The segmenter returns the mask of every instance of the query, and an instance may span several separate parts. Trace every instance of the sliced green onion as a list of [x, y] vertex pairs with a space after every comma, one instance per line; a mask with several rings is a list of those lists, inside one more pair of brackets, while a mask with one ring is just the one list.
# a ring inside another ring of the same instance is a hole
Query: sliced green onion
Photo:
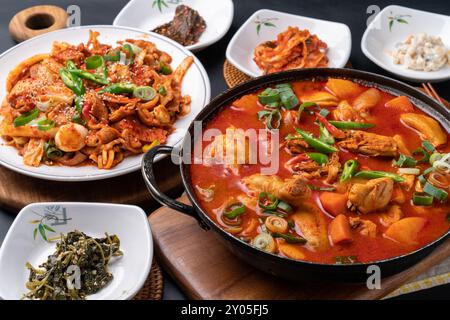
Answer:
[[54, 142], [55, 141], [49, 141], [44, 143], [44, 149], [45, 157], [50, 160], [54, 160], [55, 159], [63, 156], [64, 154], [64, 152], [55, 147]]
[[419, 175], [420, 173], [420, 169], [418, 168], [399, 168], [398, 171], [401, 174], [415, 175]]
[[329, 145], [333, 145], [335, 143], [335, 139], [334, 138], [322, 123], [319, 123], [319, 131], [320, 133], [319, 140]]
[[47, 131], [55, 127], [56, 123], [53, 121], [49, 119], [43, 119], [37, 123], [38, 127], [39, 130], [43, 131]]
[[434, 153], [430, 156], [429, 161], [430, 165], [433, 165], [434, 162], [439, 160], [444, 156], [441, 154], [436, 152]]
[[323, 108], [319, 111], [319, 115], [325, 118], [326, 117], [329, 115], [330, 111], [327, 109]]
[[429, 206], [433, 204], [433, 196], [430, 196], [423, 193], [414, 192], [413, 197], [413, 204], [417, 206]]
[[282, 211], [287, 213], [292, 212], [293, 208], [287, 203], [281, 200], [280, 199], [277, 206], [277, 210], [278, 209]]
[[320, 165], [323, 165], [328, 163], [328, 159], [329, 160], [327, 155], [320, 153], [307, 153], [307, 156], [314, 161]]
[[298, 106], [299, 104], [299, 100], [292, 89], [291, 85], [287, 83], [285, 84], [280, 84], [276, 85], [277, 90], [278, 89], [281, 102], [283, 105], [285, 109], [289, 110], [294, 108]]
[[37, 118], [40, 112], [38, 108], [34, 108], [34, 109], [24, 113], [14, 119], [13, 123], [14, 127], [19, 127], [27, 124], [33, 120]]
[[104, 60], [102, 56], [97, 55], [93, 55], [85, 59], [86, 68], [91, 70], [93, 69], [97, 69], [104, 65]]
[[359, 163], [355, 160], [351, 159], [353, 160], [347, 160], [344, 164], [344, 166], [343, 171], [341, 175], [340, 182], [344, 182], [348, 180], [355, 175], [359, 167]]
[[339, 129], [345, 129], [343, 130], [350, 129], [366, 129], [371, 128], [375, 126], [375, 124], [365, 123], [356, 122], [346, 121], [330, 121], [328, 122]]
[[266, 105], [277, 103], [277, 105], [280, 100], [280, 95], [278, 90], [277, 89], [267, 88], [265, 90], [258, 95], [258, 99], [261, 104]]
[[432, 153], [436, 151], [436, 150], [432, 143], [426, 140], [422, 142], [422, 145], [427, 152]]
[[276, 233], [272, 233], [272, 236], [275, 238], [281, 238], [285, 240], [286, 242], [291, 243], [302, 244], [306, 244], [307, 242], [307, 240], [305, 238], [288, 234], [284, 234], [275, 232]]
[[365, 171], [360, 171], [353, 176], [365, 179], [370, 179], [383, 178], [385, 177], [393, 179], [396, 182], [404, 182], [405, 178], [393, 173], [381, 171], [373, 171], [369, 170]]
[[230, 219], [234, 219], [239, 216], [246, 212], [246, 208], [242, 203], [238, 202], [239, 203], [235, 203], [229, 206], [225, 209], [223, 214], [226, 218]]
[[280, 200], [273, 195], [265, 192], [261, 192], [259, 195], [258, 200], [258, 204], [262, 209], [271, 210], [276, 210], [277, 207]]
[[424, 192], [443, 202], [444, 201], [446, 201], [448, 197], [448, 193], [445, 191], [441, 189], [434, 186], [428, 182], [426, 182], [423, 189]]
[[420, 147], [418, 148], [412, 152], [413, 155], [417, 155], [421, 154], [422, 156], [422, 158], [418, 160], [416, 160], [420, 163], [428, 163], [430, 158], [430, 155], [422, 148]]
[[338, 150], [335, 148], [325, 143], [318, 139], [313, 137], [312, 134], [307, 133], [297, 128], [294, 129], [303, 137], [303, 138], [308, 144], [310, 146], [320, 152], [325, 153], [330, 153], [335, 152]]
[[156, 92], [152, 87], [148, 86], [138, 86], [140, 87], [136, 87], [133, 91], [133, 96], [142, 100], [149, 101], [155, 98], [156, 94]]
[[396, 161], [394, 161], [394, 165], [398, 166], [399, 167], [415, 167], [417, 164], [417, 160], [411, 157], [407, 156], [403, 154], [400, 154], [400, 156], [398, 160]]

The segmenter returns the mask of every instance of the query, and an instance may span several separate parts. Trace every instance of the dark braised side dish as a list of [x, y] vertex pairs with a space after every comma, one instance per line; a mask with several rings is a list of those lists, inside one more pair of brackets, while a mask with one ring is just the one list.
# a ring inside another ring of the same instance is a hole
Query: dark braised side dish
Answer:
[[[40, 265], [39, 268], [35, 268], [28, 262], [26, 266], [30, 271], [29, 279], [26, 286], [29, 291], [24, 297], [28, 299], [49, 300], [78, 300], [85, 299], [87, 295], [93, 294], [102, 289], [113, 280], [113, 276], [108, 270], [108, 264], [111, 258], [115, 256], [121, 256], [124, 254], [120, 250], [120, 239], [115, 235], [108, 235], [106, 232], [104, 238], [93, 238], [79, 231], [73, 231], [65, 235], [61, 235], [61, 240], [56, 246], [56, 250], [52, 255], [48, 256], [47, 261]], [[77, 285], [77, 274], [79, 274], [79, 280]]]
[[156, 28], [152, 31], [168, 37], [185, 46], [192, 45], [198, 42], [199, 38], [203, 33], [206, 27], [206, 23], [196, 10], [184, 5], [179, 5], [176, 9], [174, 19], [171, 21]]

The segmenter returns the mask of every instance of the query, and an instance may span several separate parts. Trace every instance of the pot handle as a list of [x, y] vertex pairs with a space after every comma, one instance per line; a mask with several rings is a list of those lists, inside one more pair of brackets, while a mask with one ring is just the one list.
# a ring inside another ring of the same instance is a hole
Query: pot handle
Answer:
[[198, 215], [195, 210], [193, 206], [188, 205], [175, 200], [169, 197], [162, 192], [157, 184], [154, 172], [154, 161], [155, 157], [159, 154], [163, 154], [170, 155], [173, 151], [173, 147], [165, 145], [160, 145], [152, 148], [144, 155], [142, 166], [142, 174], [144, 178], [147, 188], [152, 196], [160, 203], [169, 207], [170, 208], [192, 217], [196, 219], [202, 228], [206, 230], [210, 228], [206, 224]]

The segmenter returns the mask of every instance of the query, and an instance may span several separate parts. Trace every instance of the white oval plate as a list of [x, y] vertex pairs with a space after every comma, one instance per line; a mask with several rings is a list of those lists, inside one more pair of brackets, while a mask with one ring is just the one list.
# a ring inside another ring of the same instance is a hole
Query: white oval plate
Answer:
[[[75, 45], [87, 41], [89, 36], [89, 30], [95, 30], [101, 33], [99, 39], [102, 43], [114, 44], [119, 40], [123, 40], [127, 38], [140, 38], [154, 42], [158, 48], [169, 53], [173, 57], [172, 67], [176, 67], [186, 56], [192, 56], [192, 53], [177, 43], [167, 38], [157, 34], [126, 27], [110, 26], [84, 26], [73, 28], [63, 29], [30, 39], [17, 45], [0, 55], [0, 102], [6, 97], [5, 84], [9, 71], [22, 61], [35, 54], [50, 52], [53, 41], [65, 41]], [[42, 164], [38, 167], [31, 167], [23, 164], [23, 159], [14, 147], [8, 146], [0, 138], [0, 164], [14, 171], [30, 176], [47, 180], [64, 181], [84, 181], [97, 180], [114, 177], [138, 170], [141, 164], [142, 154], [125, 158], [121, 163], [111, 169], [103, 170], [91, 165], [78, 167], [60, 166], [49, 166]], [[174, 146], [181, 142], [190, 123], [201, 110], [210, 101], [210, 83], [207, 73], [198, 59], [194, 57], [194, 62], [184, 77], [182, 84], [182, 93], [191, 95], [191, 110], [189, 114], [177, 120], [174, 126], [176, 130], [168, 137], [167, 145]], [[155, 158], [158, 162], [164, 156]]]
[[267, 9], [263, 9], [254, 13], [241, 27], [232, 38], [226, 50], [226, 58], [237, 68], [241, 71], [252, 77], [263, 75], [262, 71], [253, 60], [255, 47], [264, 42], [276, 39], [278, 34], [284, 31], [290, 26], [296, 26], [302, 29], [308, 29], [312, 34], [316, 34], [321, 40], [327, 43], [328, 49], [329, 67], [333, 67], [337, 68], [344, 67], [349, 58], [351, 50], [351, 32], [347, 25], [340, 23], [305, 17], [300, 16]]
[[20, 299], [27, 291], [25, 284], [28, 279], [29, 272], [24, 265], [28, 262], [37, 267], [46, 260], [48, 256], [55, 251], [56, 242], [46, 242], [38, 231], [34, 238], [34, 231], [39, 223], [33, 223], [39, 221], [53, 229], [56, 233], [46, 230], [45, 235], [47, 239], [76, 230], [83, 232], [92, 237], [104, 237], [105, 231], [110, 235], [116, 234], [120, 240], [120, 248], [124, 253], [123, 257], [114, 258], [110, 261], [108, 268], [114, 278], [107, 286], [95, 294], [88, 296], [87, 300], [120, 300], [131, 299], [143, 287], [151, 268], [153, 253], [153, 245], [151, 231], [145, 212], [137, 206], [94, 203], [53, 203], [39, 203], [31, 204], [22, 209], [15, 219], [7, 234], [0, 250], [0, 299]]
[[[373, 20], [366, 29], [361, 41], [361, 49], [366, 56], [376, 64], [387, 71], [392, 73], [404, 79], [417, 82], [422, 82], [426, 81], [430, 82], [443, 81], [450, 79], [450, 65], [448, 64], [439, 70], [430, 72], [411, 70], [402, 65], [394, 64], [391, 54], [395, 49], [396, 44], [405, 40], [409, 35], [424, 32], [434, 36], [439, 36], [449, 51], [450, 49], [450, 17], [443, 15], [408, 8], [402, 6], [392, 5], [384, 8]], [[397, 17], [404, 23], [394, 20], [390, 29], [390, 21]]]
[[[132, 0], [119, 12], [112, 25], [121, 26], [127, 26], [147, 30], [151, 30], [172, 20], [174, 16], [176, 7], [181, 4], [186, 5], [199, 12], [205, 21], [206, 25], [206, 29], [199, 39], [199, 43], [184, 47], [194, 52], [206, 48], [221, 39], [229, 29], [233, 20], [234, 8], [232, 0], [215, 0], [213, 1], [203, 0]], [[160, 10], [157, 3], [160, 3]]]

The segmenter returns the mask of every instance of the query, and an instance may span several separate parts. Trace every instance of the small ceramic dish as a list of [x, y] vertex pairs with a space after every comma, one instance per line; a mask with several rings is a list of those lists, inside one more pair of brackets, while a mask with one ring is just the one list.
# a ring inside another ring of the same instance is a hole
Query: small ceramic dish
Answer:
[[113, 25], [118, 26], [125, 26], [132, 27], [149, 31], [172, 20], [175, 14], [175, 10], [177, 6], [182, 4], [188, 6], [197, 11], [204, 20], [206, 24], [206, 28], [204, 32], [201, 36], [198, 43], [184, 47], [193, 52], [206, 48], [221, 39], [229, 29], [233, 20], [234, 8], [232, 0], [217, 0], [213, 1], [195, 0], [131, 0], [119, 13], [114, 20]]
[[278, 34], [284, 31], [290, 26], [296, 26], [300, 29], [308, 29], [311, 34], [315, 34], [323, 41], [327, 44], [328, 48], [329, 67], [344, 67], [349, 58], [351, 50], [351, 32], [347, 25], [340, 23], [311, 18], [266, 9], [262, 9], [254, 13], [241, 27], [232, 38], [227, 48], [226, 57], [236, 68], [248, 75], [254, 77], [262, 75], [263, 73], [256, 64], [253, 59], [255, 47], [264, 42], [276, 39]]
[[[25, 266], [28, 261], [36, 268], [46, 260], [48, 256], [54, 252], [57, 241], [49, 242], [45, 240], [63, 233], [79, 230], [92, 237], [104, 237], [106, 231], [110, 235], [116, 234], [120, 240], [120, 248], [123, 252], [123, 256], [112, 259], [108, 265], [108, 269], [113, 275], [113, 280], [105, 287], [95, 294], [87, 296], [87, 300], [120, 300], [131, 299], [141, 288], [144, 284], [150, 271], [153, 255], [153, 246], [151, 232], [146, 215], [143, 210], [136, 206], [95, 203], [40, 203], [30, 204], [21, 210], [8, 232], [0, 250], [0, 299], [20, 299], [27, 291], [25, 284], [28, 280], [29, 272]], [[50, 229], [44, 229], [43, 233], [35, 231], [40, 225], [45, 225]]]
[[450, 50], [450, 18], [447, 16], [413, 9], [401, 6], [392, 5], [384, 8], [371, 22], [367, 28], [362, 38], [361, 44], [361, 48], [364, 54], [377, 65], [386, 70], [404, 79], [417, 82], [422, 82], [426, 81], [431, 82], [442, 81], [450, 79], [450, 65], [448, 64], [439, 70], [429, 72], [412, 70], [402, 65], [394, 64], [392, 54], [395, 49], [396, 44], [403, 41], [410, 35], [415, 35], [419, 33], [426, 33], [432, 36], [439, 36], [448, 50]]

